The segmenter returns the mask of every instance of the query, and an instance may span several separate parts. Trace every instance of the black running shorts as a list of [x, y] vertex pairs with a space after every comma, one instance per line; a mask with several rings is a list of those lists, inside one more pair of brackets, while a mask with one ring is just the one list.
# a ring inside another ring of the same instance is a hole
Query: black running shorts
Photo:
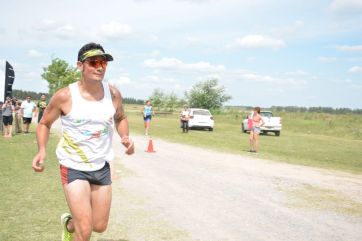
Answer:
[[103, 168], [99, 170], [93, 171], [81, 171], [65, 167], [66, 166], [60, 165], [60, 171], [62, 184], [68, 184], [76, 180], [83, 180], [87, 181], [91, 184], [98, 185], [109, 185], [112, 183], [111, 179], [110, 166], [108, 162], [106, 162]]

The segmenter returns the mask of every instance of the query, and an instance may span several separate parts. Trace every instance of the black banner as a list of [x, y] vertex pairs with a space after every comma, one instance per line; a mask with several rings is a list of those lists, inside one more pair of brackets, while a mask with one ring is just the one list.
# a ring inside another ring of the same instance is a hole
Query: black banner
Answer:
[[5, 82], [4, 91], [4, 101], [7, 96], [12, 96], [12, 88], [15, 78], [15, 73], [13, 68], [6, 60]]

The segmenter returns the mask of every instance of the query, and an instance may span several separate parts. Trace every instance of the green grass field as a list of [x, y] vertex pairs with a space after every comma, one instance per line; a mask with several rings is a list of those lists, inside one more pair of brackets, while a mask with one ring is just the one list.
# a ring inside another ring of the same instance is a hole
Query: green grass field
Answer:
[[[260, 152], [256, 157], [290, 163], [331, 169], [347, 171], [355, 173], [362, 173], [362, 115], [332, 115], [316, 113], [274, 113], [281, 116], [283, 121], [283, 128], [280, 138], [271, 133], [260, 136]], [[256, 155], [248, 153], [249, 147], [248, 134], [242, 133], [240, 129], [242, 120], [246, 113], [234, 111], [214, 115], [215, 123], [214, 131], [192, 130], [187, 135], [180, 132], [178, 114], [166, 115], [155, 115], [151, 123], [151, 128], [150, 132], [153, 137], [161, 138], [169, 141], [181, 143], [232, 153], [251, 156]], [[144, 134], [143, 121], [139, 106], [130, 105], [126, 107], [130, 124], [131, 133]]]
[[[52, 133], [48, 146], [48, 153], [45, 173], [34, 173], [31, 167], [32, 158], [37, 150], [33, 128], [33, 133], [26, 135], [16, 135], [11, 139], [0, 138], [0, 190], [2, 194], [0, 200], [0, 240], [8, 241], [29, 240], [60, 240], [59, 218], [62, 212], [68, 210], [60, 183], [59, 166], [55, 156], [55, 147], [60, 137]], [[283, 119], [283, 130], [280, 137], [276, 137], [272, 134], [261, 136], [260, 147], [260, 153], [255, 157], [296, 164], [312, 166], [355, 173], [362, 173], [362, 116], [354, 115], [341, 115], [280, 113]], [[186, 134], [181, 133], [179, 126], [178, 114], [155, 116], [152, 121], [150, 134], [155, 138], [161, 138], [169, 141], [188, 144], [195, 146], [248, 156], [256, 156], [247, 152], [248, 148], [248, 135], [240, 132], [240, 123], [245, 113], [231, 111], [227, 113], [215, 115], [215, 127], [214, 132], [193, 130]], [[127, 105], [126, 110], [128, 114], [131, 134], [143, 134], [144, 128], [139, 106]], [[157, 149], [157, 140], [153, 144]]]
[[60, 240], [60, 218], [61, 212], [68, 210], [65, 201], [60, 181], [59, 171], [59, 166], [56, 160], [54, 150], [59, 137], [52, 134], [50, 139], [46, 163], [45, 162], [46, 171], [42, 173], [35, 173], [31, 167], [32, 159], [37, 150], [34, 129], [32, 134], [26, 135], [16, 135], [10, 139], [0, 138], [0, 190], [1, 194], [0, 203], [1, 203], [0, 210], [0, 240], [4, 241], [33, 240]]

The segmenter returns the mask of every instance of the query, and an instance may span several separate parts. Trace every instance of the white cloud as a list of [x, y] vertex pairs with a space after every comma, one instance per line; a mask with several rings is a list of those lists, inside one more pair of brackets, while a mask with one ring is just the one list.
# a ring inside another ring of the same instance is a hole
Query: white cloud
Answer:
[[246, 74], [245, 74], [241, 76], [244, 80], [246, 80], [256, 82], [269, 82], [269, 83], [274, 81], [274, 80], [271, 76], [265, 75], [261, 75], [250, 73]]
[[210, 74], [212, 75], [207, 75], [198, 77], [197, 80], [199, 81], [203, 81], [207, 80], [214, 79], [220, 80], [222, 77], [220, 75], [216, 74]]
[[161, 60], [149, 59], [144, 61], [144, 66], [150, 68], [159, 69], [163, 69], [173, 71], [181, 71], [202, 72], [215, 72], [224, 71], [225, 67], [222, 65], [213, 65], [207, 62], [200, 62], [189, 64], [184, 63], [181, 61], [175, 58], [162, 58]]
[[355, 66], [351, 67], [348, 71], [350, 73], [362, 73], [362, 66]]
[[157, 83], [157, 84], [161, 83], [165, 84], [170, 83], [168, 84], [177, 82], [177, 80], [173, 78], [164, 78], [157, 76], [153, 75], [149, 75], [144, 77], [143, 76], [142, 81], [150, 83]]
[[334, 62], [338, 60], [336, 59], [338, 58], [334, 57], [321, 56], [317, 59], [321, 62], [326, 63]]
[[128, 85], [132, 84], [131, 80], [128, 74], [125, 74], [121, 76], [117, 79], [112, 79], [108, 81], [113, 84], [118, 86], [119, 85]]
[[361, 14], [362, 12], [362, 1], [360, 0], [333, 0], [329, 7], [332, 11], [337, 13], [354, 14]]
[[362, 45], [351, 45], [353, 46], [348, 45], [344, 45], [342, 46], [338, 46], [335, 48], [339, 51], [350, 52], [362, 52]]
[[132, 27], [126, 24], [123, 24], [116, 21], [111, 21], [110, 23], [104, 24], [100, 27], [100, 31], [95, 34], [103, 37], [105, 37], [103, 38], [114, 40], [119, 39], [123, 39], [133, 33]]
[[309, 74], [302, 70], [295, 70], [297, 71], [287, 72], [286, 71], [286, 75], [291, 76], [305, 76]]
[[229, 48], [241, 48], [248, 49], [265, 48], [278, 49], [283, 47], [286, 45], [284, 41], [280, 39], [273, 38], [268, 36], [258, 35], [246, 35], [246, 36], [235, 39], [233, 44], [229, 45]]
[[37, 58], [42, 56], [43, 54], [38, 51], [34, 49], [30, 49], [27, 53], [28, 56], [31, 57]]
[[296, 34], [300, 29], [304, 27], [304, 22], [299, 20], [296, 20], [292, 25], [284, 27], [278, 28], [274, 28], [272, 31], [273, 35], [275, 36], [288, 37]]
[[280, 96], [280, 95], [285, 93], [285, 91], [283, 89], [279, 88], [274, 88], [266, 90], [267, 91], [272, 95], [275, 96]]
[[49, 32], [53, 30], [59, 26], [59, 25], [55, 20], [49, 19], [41, 19], [41, 20], [37, 22], [33, 28], [34, 29], [38, 31], [45, 32]]
[[61, 26], [54, 31], [55, 36], [60, 39], [64, 39], [64, 38], [68, 39], [71, 38], [76, 35], [76, 29], [72, 25], [68, 24]]
[[149, 56], [153, 58], [161, 56], [160, 55], [160, 51], [158, 50], [154, 50], [150, 52], [149, 55]]
[[299, 70], [292, 72], [288, 72], [283, 76], [274, 76], [266, 74], [260, 74], [253, 72], [249, 70], [239, 69], [240, 70], [235, 70], [224, 74], [223, 79], [229, 79], [235, 81], [243, 81], [257, 83], [273, 85], [284, 86], [298, 88], [305, 86], [307, 82], [305, 79], [309, 75], [305, 71]]
[[148, 37], [148, 40], [152, 42], [156, 42], [159, 41], [159, 37], [156, 35], [152, 35]]
[[196, 37], [188, 36], [186, 39], [188, 45], [194, 46], [199, 45], [203, 43], [203, 39], [202, 41], [201, 39]]
[[37, 33], [42, 34], [41, 36], [46, 38], [53, 37], [60, 39], [68, 39], [72, 38], [78, 34], [79, 34], [77, 30], [73, 25], [69, 24], [63, 24], [59, 22], [57, 22], [51, 19], [42, 19], [36, 23], [36, 24], [31, 28], [37, 32]]

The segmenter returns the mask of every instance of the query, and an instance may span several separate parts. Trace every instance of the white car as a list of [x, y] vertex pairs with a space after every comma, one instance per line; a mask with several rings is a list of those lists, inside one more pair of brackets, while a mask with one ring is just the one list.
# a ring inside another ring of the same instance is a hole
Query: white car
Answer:
[[204, 129], [205, 128], [209, 130], [209, 131], [213, 131], [214, 125], [214, 120], [212, 115], [209, 110], [206, 109], [190, 108], [190, 116], [188, 124], [189, 128], [200, 128]]
[[[273, 116], [273, 113], [269, 111], [261, 111], [260, 114], [265, 123], [261, 128], [260, 127], [262, 133], [273, 132], [276, 136], [280, 136], [280, 135], [282, 128], [282, 122], [281, 117], [277, 117]], [[248, 125], [248, 117], [245, 117], [241, 124], [241, 131], [245, 133], [248, 131], [250, 131]]]

